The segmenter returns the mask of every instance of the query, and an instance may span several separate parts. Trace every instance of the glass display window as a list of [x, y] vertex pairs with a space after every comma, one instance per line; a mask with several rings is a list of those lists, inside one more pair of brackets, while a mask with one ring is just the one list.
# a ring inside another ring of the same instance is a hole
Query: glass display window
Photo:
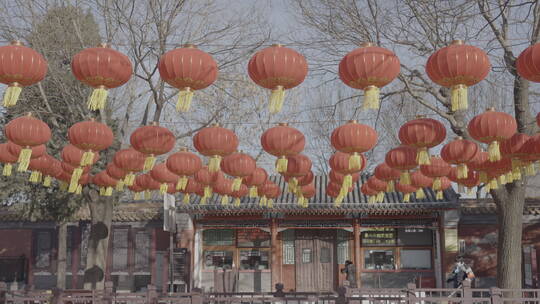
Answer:
[[364, 269], [373, 270], [395, 270], [395, 249], [364, 249]]
[[265, 270], [269, 269], [269, 251], [267, 250], [251, 249], [253, 250], [240, 250], [240, 270]]
[[431, 249], [400, 249], [400, 269], [423, 270], [432, 269], [432, 253]]
[[204, 268], [208, 270], [219, 269], [231, 269], [233, 265], [233, 251], [223, 250], [208, 250], [204, 252]]

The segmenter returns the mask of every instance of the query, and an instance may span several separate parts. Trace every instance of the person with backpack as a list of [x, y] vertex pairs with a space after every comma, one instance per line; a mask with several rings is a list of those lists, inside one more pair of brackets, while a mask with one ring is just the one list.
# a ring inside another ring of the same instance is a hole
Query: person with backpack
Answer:
[[472, 281], [475, 277], [474, 273], [471, 267], [465, 263], [464, 259], [461, 255], [456, 258], [456, 263], [453, 269], [452, 273], [450, 277], [447, 281], [447, 283], [453, 282], [453, 288], [460, 288], [464, 280]]

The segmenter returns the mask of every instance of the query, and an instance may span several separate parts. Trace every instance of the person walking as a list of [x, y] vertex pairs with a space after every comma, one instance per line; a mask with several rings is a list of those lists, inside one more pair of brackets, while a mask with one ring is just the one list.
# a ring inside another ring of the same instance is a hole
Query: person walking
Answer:
[[456, 263], [453, 269], [451, 276], [447, 281], [447, 283], [453, 282], [453, 288], [460, 288], [464, 280], [472, 281], [475, 277], [471, 267], [465, 263], [464, 259], [461, 255], [456, 258]]
[[341, 272], [346, 274], [346, 279], [349, 283], [349, 287], [352, 288], [357, 288], [356, 275], [356, 269], [353, 263], [349, 260], [345, 261], [345, 266], [342, 270], [341, 268]]

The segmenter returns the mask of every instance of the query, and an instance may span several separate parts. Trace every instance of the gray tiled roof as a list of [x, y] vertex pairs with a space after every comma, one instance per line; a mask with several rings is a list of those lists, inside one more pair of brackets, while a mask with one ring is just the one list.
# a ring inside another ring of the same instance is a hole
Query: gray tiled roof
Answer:
[[326, 195], [325, 191], [328, 181], [327, 175], [316, 176], [314, 180], [316, 191], [315, 196], [309, 200], [309, 208], [303, 208], [297, 204], [297, 197], [291, 193], [287, 193], [287, 184], [281, 176], [271, 176], [270, 179], [280, 186], [282, 194], [274, 201], [274, 207], [271, 209], [259, 206], [259, 198], [252, 198], [246, 197], [242, 198], [240, 207], [234, 207], [232, 203], [226, 206], [221, 205], [220, 196], [216, 195], [209, 199], [205, 205], [200, 205], [200, 197], [192, 196], [190, 204], [184, 204], [180, 203], [177, 208], [180, 212], [197, 213], [222, 213], [239, 212], [242, 210], [255, 212], [256, 210], [295, 211], [303, 213], [311, 211], [322, 210], [346, 211], [357, 210], [361, 211], [392, 210], [402, 212], [406, 210], [430, 210], [456, 208], [458, 196], [452, 188], [444, 190], [444, 200], [436, 200], [434, 191], [429, 188], [423, 189], [426, 195], [425, 199], [416, 199], [415, 194], [411, 194], [410, 202], [403, 202], [403, 194], [398, 192], [386, 193], [383, 203], [374, 203], [368, 204], [368, 197], [363, 194], [360, 190], [362, 184], [366, 182], [370, 175], [368, 174], [363, 174], [355, 186], [353, 191], [349, 193], [339, 208], [334, 207], [334, 199]]

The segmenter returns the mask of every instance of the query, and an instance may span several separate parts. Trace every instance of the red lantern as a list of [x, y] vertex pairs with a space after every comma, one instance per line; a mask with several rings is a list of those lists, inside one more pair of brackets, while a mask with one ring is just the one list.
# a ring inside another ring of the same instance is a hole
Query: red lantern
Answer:
[[78, 53], [74, 56], [71, 65], [73, 74], [78, 80], [94, 88], [94, 89], [88, 101], [88, 108], [94, 111], [105, 108], [106, 101], [109, 89], [115, 88], [123, 85], [130, 79], [133, 72], [132, 66], [128, 57], [120, 52], [112, 49], [106, 44], [101, 44], [97, 47], [85, 49]]
[[530, 46], [523, 51], [517, 58], [515, 63], [518, 74], [522, 77], [530, 81], [535, 82], [540, 82], [540, 62], [538, 53], [540, 50], [540, 43], [535, 44]]
[[29, 181], [35, 183], [41, 182], [43, 174], [42, 173], [46, 171], [52, 164], [50, 157], [47, 153], [41, 156], [42, 157], [31, 159], [31, 160], [29, 164], [29, 168], [32, 172], [30, 176]]
[[12, 153], [18, 157], [18, 163], [19, 161], [18, 171], [22, 172], [27, 170], [29, 162], [32, 156], [32, 147], [44, 144], [51, 138], [51, 130], [45, 122], [33, 117], [29, 112], [26, 116], [22, 116], [12, 120], [5, 126], [4, 132], [9, 141], [24, 148], [17, 154]]
[[430, 56], [426, 64], [426, 72], [431, 80], [439, 85], [452, 89], [451, 106], [452, 111], [462, 110], [468, 108], [467, 95], [467, 87], [477, 84], [487, 76], [491, 68], [491, 65], [487, 54], [482, 50], [473, 46], [466, 45], [460, 40], [455, 40], [452, 44], [437, 51]]
[[[436, 190], [436, 200], [440, 200], [444, 199], [444, 195], [443, 191], [451, 187], [451, 181], [446, 177], [441, 177], [440, 180], [440, 186], [438, 190]], [[435, 184], [435, 181], [434, 182]]]
[[275, 199], [281, 194], [281, 191], [279, 186], [273, 182], [269, 180], [267, 180], [260, 188], [258, 191], [260, 193], [261, 197], [259, 201], [260, 206], [265, 206], [269, 208], [273, 208], [274, 200]]
[[240, 189], [231, 193], [231, 197], [235, 197], [233, 205], [236, 207], [240, 207], [241, 203], [241, 198], [247, 195], [248, 195], [249, 189], [248, 191], [248, 187], [242, 184], [240, 187]]
[[243, 179], [243, 183], [247, 186], [249, 187], [249, 196], [253, 198], [258, 196], [258, 187], [260, 187], [265, 184], [268, 178], [268, 175], [266, 171], [262, 168], [256, 168], [251, 175], [248, 176]]
[[504, 112], [496, 112], [492, 107], [485, 112], [476, 116], [469, 122], [468, 127], [469, 134], [476, 140], [484, 143], [489, 144], [488, 152], [490, 161], [497, 161], [501, 159], [499, 143], [509, 138], [515, 134], [517, 130], [517, 123], [514, 117]]
[[312, 163], [310, 159], [306, 156], [302, 154], [298, 154], [287, 157], [288, 163], [287, 171], [284, 173], [288, 176], [297, 178], [305, 175], [309, 173], [311, 169]]
[[375, 177], [379, 179], [387, 182], [388, 186], [386, 190], [386, 192], [390, 192], [394, 191], [394, 181], [399, 179], [401, 174], [402, 173], [398, 170], [391, 168], [385, 163], [383, 162], [375, 167], [374, 174]]
[[113, 191], [113, 187], [117, 186], [118, 180], [115, 179], [108, 175], [106, 171], [101, 171], [93, 177], [92, 182], [94, 184], [100, 187], [100, 195], [105, 196], [111, 196]]
[[430, 177], [428, 177], [423, 174], [419, 171], [415, 171], [410, 174], [411, 181], [411, 185], [419, 189], [416, 192], [416, 199], [423, 199], [426, 197], [423, 188], [427, 188], [431, 187], [433, 183], [433, 179]]
[[166, 128], [159, 126], [154, 122], [150, 125], [137, 128], [130, 136], [130, 143], [134, 149], [146, 155], [146, 157], [143, 170], [150, 170], [153, 168], [155, 161], [155, 156], [167, 153], [173, 149], [176, 140], [174, 134]]
[[358, 48], [348, 53], [341, 61], [339, 65], [339, 78], [347, 85], [356, 89], [364, 90], [364, 99], [363, 108], [372, 109], [379, 109], [379, 93], [380, 89], [394, 80], [399, 75], [400, 69], [400, 62], [398, 57], [390, 50], [380, 47], [375, 46], [371, 43], [364, 43]]
[[441, 178], [447, 176], [450, 172], [451, 166], [447, 163], [441, 158], [436, 156], [431, 156], [431, 165], [421, 165], [420, 168], [421, 173], [428, 177], [434, 178], [434, 180], [432, 188], [435, 190], [441, 190]]
[[502, 156], [506, 158], [510, 158], [512, 161], [513, 178], [516, 180], [521, 180], [521, 168], [527, 165], [529, 161], [529, 154], [527, 150], [527, 143], [531, 137], [526, 134], [520, 133], [515, 133], [512, 137], [500, 143], [500, 149]]
[[479, 173], [479, 177], [481, 182], [484, 183], [488, 182], [486, 173], [488, 169], [491, 162], [489, 161], [489, 157], [488, 153], [483, 151], [479, 151], [472, 160], [467, 163], [468, 168], [473, 170]]
[[193, 145], [198, 152], [210, 158], [208, 165], [210, 171], [213, 172], [220, 170], [220, 163], [222, 158], [236, 151], [238, 147], [239, 141], [234, 132], [228, 129], [220, 127], [217, 123], [213, 126], [204, 128], [197, 132], [193, 138]]
[[377, 179], [375, 176], [371, 176], [367, 181], [368, 187], [378, 192], [376, 199], [376, 202], [383, 202], [384, 200], [384, 194], [387, 188], [388, 187], [387, 182]]
[[127, 174], [127, 172], [119, 168], [113, 163], [109, 163], [106, 168], [106, 171], [108, 175], [115, 179], [119, 180], [123, 180]]
[[448, 163], [457, 165], [457, 175], [460, 179], [467, 178], [468, 174], [467, 162], [471, 161], [475, 156], [480, 149], [476, 143], [472, 141], [466, 140], [461, 137], [457, 137], [456, 139], [450, 142], [443, 147], [441, 151], [441, 156], [444, 161]]
[[[222, 196], [221, 200], [221, 204], [224, 205], [228, 205], [230, 201], [230, 200], [229, 196], [232, 194], [233, 190], [233, 180], [226, 178], [222, 178], [224, 179], [219, 179], [214, 185], [213, 190], [218, 194]], [[239, 186], [238, 191], [240, 188]]]
[[183, 190], [179, 190], [184, 194], [183, 197], [183, 203], [185, 204], [189, 204], [190, 202], [191, 194], [195, 194], [199, 192], [199, 191], [203, 189], [202, 185], [201, 185], [197, 182], [196, 182], [194, 178], [190, 177], [187, 182], [185, 187]]
[[193, 45], [188, 44], [167, 52], [161, 56], [158, 65], [159, 72], [162, 79], [171, 86], [180, 90], [176, 107], [177, 111], [185, 112], [189, 111], [190, 105], [193, 97], [194, 91], [203, 89], [211, 85], [216, 81], [218, 73], [218, 67], [216, 62], [211, 55], [200, 50]]
[[144, 166], [145, 158], [143, 154], [137, 151], [132, 148], [122, 149], [115, 153], [113, 160], [114, 165], [119, 168], [127, 172], [124, 182], [127, 186], [133, 185], [135, 178], [134, 172], [138, 172], [142, 171]]
[[155, 180], [160, 183], [160, 194], [164, 194], [169, 191], [168, 190], [168, 185], [173, 182], [176, 186], [177, 181], [178, 183], [179, 176], [170, 171], [167, 167], [165, 163], [160, 163], [162, 164], [155, 165], [154, 167], [150, 172], [150, 176]]
[[[340, 185], [343, 184], [344, 178], [345, 180], [346, 175], [340, 173], [333, 170], [330, 170], [328, 177], [332, 183], [335, 183]], [[357, 182], [359, 180], [360, 176], [360, 174], [358, 173], [353, 173], [355, 174], [351, 174], [351, 180], [353, 184]]]
[[12, 164], [16, 163], [18, 159], [15, 155], [10, 152], [8, 148], [9, 147], [9, 143], [4, 143], [0, 144], [0, 162], [4, 164], [3, 167], [3, 176], [11, 176], [12, 170]]
[[377, 132], [372, 128], [366, 125], [357, 123], [355, 120], [351, 120], [346, 124], [337, 128], [332, 132], [331, 139], [332, 146], [337, 150], [346, 153], [352, 154], [349, 160], [349, 167], [352, 169], [359, 169], [362, 167], [361, 160], [359, 153], [363, 153], [369, 151], [376, 145], [378, 138]]
[[184, 190], [186, 186], [188, 181], [188, 177], [193, 175], [202, 168], [202, 162], [200, 158], [195, 154], [187, 151], [187, 149], [183, 149], [183, 150], [173, 154], [168, 157], [166, 164], [168, 169], [172, 172], [180, 177], [176, 186], [177, 190]]
[[94, 163], [94, 153], [104, 150], [112, 145], [114, 138], [112, 130], [105, 124], [97, 122], [93, 119], [91, 120], [74, 124], [68, 131], [68, 138], [71, 144], [85, 152], [81, 164], [83, 166], [89, 165]]
[[43, 180], [43, 186], [48, 187], [52, 186], [51, 185], [52, 179], [53, 177], [57, 179], [62, 175], [64, 171], [63, 170], [61, 164], [61, 162], [51, 156], [48, 156], [50, 164], [50, 166], [41, 173], [45, 176]]
[[360, 189], [360, 190], [364, 195], [368, 196], [368, 203], [375, 203], [376, 201], [376, 197], [379, 192], [372, 189], [371, 189], [367, 183], [363, 183]]
[[418, 148], [417, 161], [418, 165], [429, 164], [430, 157], [428, 149], [434, 147], [443, 142], [446, 137], [446, 131], [444, 125], [440, 122], [436, 120], [428, 118], [418, 117], [418, 118], [407, 122], [399, 129], [399, 138], [402, 144], [413, 147]]
[[8, 85], [3, 97], [3, 106], [6, 107], [14, 106], [18, 99], [22, 90], [22, 87], [32, 85], [39, 82], [44, 79], [47, 72], [47, 63], [43, 56], [34, 50], [25, 46], [19, 41], [13, 41], [10, 45], [6, 46], [0, 47], [0, 62], [3, 62], [0, 66], [0, 82]]
[[361, 158], [362, 168], [358, 169], [349, 169], [349, 154], [337, 151], [329, 158], [329, 164], [332, 170], [345, 175], [350, 175], [359, 172], [364, 169], [367, 164], [366, 158], [360, 153]]
[[416, 192], [420, 189], [412, 185], [406, 185], [401, 183], [397, 183], [399, 184], [396, 184], [396, 190], [399, 192], [403, 193], [403, 202], [410, 202], [410, 198], [411, 194], [412, 193]]
[[316, 192], [316, 189], [313, 183], [309, 183], [311, 184], [300, 186], [297, 192], [298, 198], [298, 204], [302, 207], [307, 208], [309, 204], [309, 199], [315, 196]]
[[195, 180], [199, 183], [204, 186], [204, 199], [209, 198], [212, 194], [212, 185], [213, 185], [218, 181], [225, 178], [222, 171], [211, 172], [207, 166], [201, 168], [194, 176]]
[[256, 53], [250, 60], [248, 64], [248, 73], [250, 77], [255, 83], [264, 88], [272, 90], [269, 109], [271, 113], [276, 113], [280, 111], [282, 107], [284, 99], [284, 90], [293, 88], [302, 83], [307, 75], [308, 69], [307, 63], [304, 56], [292, 49], [283, 46], [279, 44], [275, 44]]
[[277, 157], [278, 157], [276, 168], [277, 172], [282, 173], [287, 171], [287, 157], [293, 155], [301, 153], [304, 149], [305, 145], [305, 136], [298, 130], [289, 126], [285, 123], [281, 123], [277, 126], [269, 129], [264, 132], [261, 137], [261, 143], [264, 150], [268, 153]]
[[417, 165], [417, 149], [407, 146], [399, 146], [399, 147], [392, 149], [388, 151], [385, 157], [385, 161], [388, 166], [394, 169], [401, 171], [400, 182], [405, 185], [410, 184], [410, 176], [408, 171], [414, 169]]
[[[70, 144], [64, 147], [61, 153], [61, 158], [62, 156], [63, 161], [76, 168], [74, 170], [72, 173], [70, 184], [69, 192], [73, 192], [76, 188], [79, 183], [79, 180], [83, 173], [84, 166], [82, 166], [84, 155], [85, 152]], [[99, 154], [96, 154], [92, 161], [96, 162], [99, 160]], [[92, 165], [93, 163], [89, 164]]]
[[234, 191], [239, 190], [243, 178], [249, 176], [255, 171], [256, 167], [256, 161], [250, 156], [246, 154], [240, 152], [236, 152], [229, 155], [224, 158], [221, 165], [223, 172], [233, 177], [235, 177], [232, 186]]

